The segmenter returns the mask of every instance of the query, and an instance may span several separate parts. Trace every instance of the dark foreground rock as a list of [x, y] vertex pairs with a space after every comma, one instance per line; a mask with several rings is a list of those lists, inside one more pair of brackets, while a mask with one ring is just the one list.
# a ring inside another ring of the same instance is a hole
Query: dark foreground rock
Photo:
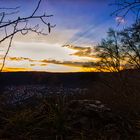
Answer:
[[130, 136], [134, 135], [133, 130], [133, 128], [130, 122], [126, 119], [125, 119], [118, 115], [112, 112], [110, 108], [107, 107], [99, 101], [95, 100], [74, 100], [69, 103], [68, 104], [65, 110], [66, 116], [66, 120], [68, 128], [68, 135], [70, 136], [66, 136], [66, 139], [70, 139], [72, 140], [77, 138], [77, 140], [79, 139], [84, 140], [84, 139], [89, 140], [100, 139], [102, 140], [107, 139], [117, 140], [124, 139], [126, 139], [124, 140], [133, 138]]

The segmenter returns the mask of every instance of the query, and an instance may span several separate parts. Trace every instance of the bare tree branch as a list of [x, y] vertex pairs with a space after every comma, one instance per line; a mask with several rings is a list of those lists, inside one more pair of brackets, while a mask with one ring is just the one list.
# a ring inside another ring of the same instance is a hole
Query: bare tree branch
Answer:
[[[3, 69], [5, 64], [6, 58], [10, 49], [12, 44], [12, 40], [13, 40], [15, 34], [13, 34], [10, 39], [9, 45], [7, 50], [4, 56], [2, 64], [0, 71], [2, 72]], [[17, 22], [14, 27], [14, 33], [16, 30], [16, 28], [18, 24], [18, 22]]]
[[114, 5], [118, 6], [118, 9], [114, 11], [111, 15], [120, 16], [124, 18], [125, 18], [128, 13], [131, 12], [135, 13], [136, 15], [136, 20], [139, 19], [140, 5], [140, 0], [132, 0], [131, 2], [127, 0], [123, 0], [121, 1], [117, 0], [119, 1], [117, 2], [109, 5]]
[[[9, 16], [17, 14], [20, 11], [17, 9], [21, 8], [19, 6], [14, 8], [8, 8], [4, 7], [0, 8], [2, 11], [0, 14], [0, 29], [2, 30], [1, 33], [4, 33], [0, 39], [0, 44], [5, 41], [9, 39], [11, 39], [10, 40], [7, 51], [6, 52], [3, 58], [3, 61], [2, 66], [0, 72], [3, 70], [5, 64], [6, 58], [11, 47], [13, 39], [16, 34], [21, 33], [21, 35], [25, 35], [29, 33], [30, 32], [36, 33], [38, 35], [47, 35], [46, 29], [45, 31], [41, 26], [42, 25], [48, 26], [47, 27], [49, 33], [51, 32], [51, 28], [53, 28], [57, 25], [52, 25], [46, 21], [46, 20], [54, 15], [48, 15], [44, 12], [43, 14], [37, 14], [38, 9], [39, 10], [42, 0], [39, 0], [35, 9], [30, 16], [24, 17], [20, 17], [20, 16], [13, 20], [11, 20], [7, 17]], [[37, 20], [39, 24], [33, 25], [32, 21], [34, 20]], [[11, 30], [13, 27], [13, 31], [9, 31], [9, 27]], [[41, 20], [41, 24], [40, 22]]]
[[1, 7], [0, 10], [16, 10], [20, 8], [20, 6], [18, 6], [13, 8]]
[[38, 4], [36, 8], [32, 14], [31, 16], [33, 17], [39, 8], [40, 4], [41, 4], [41, 0], [39, 0]]

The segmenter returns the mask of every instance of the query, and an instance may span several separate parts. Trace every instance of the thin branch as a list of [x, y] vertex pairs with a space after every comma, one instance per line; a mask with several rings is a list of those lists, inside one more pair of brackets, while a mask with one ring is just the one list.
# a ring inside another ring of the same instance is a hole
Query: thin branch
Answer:
[[41, 3], [41, 0], [39, 0], [39, 1], [36, 8], [32, 14], [31, 17], [33, 17], [39, 8]]
[[0, 25], [2, 23], [5, 16], [5, 14], [6, 13], [2, 12], [2, 16], [0, 21]]
[[[16, 34], [21, 33], [21, 35], [25, 35], [29, 33], [30, 32], [36, 33], [38, 35], [48, 35], [48, 34], [44, 32], [44, 29], [40, 29], [40, 24], [38, 24], [34, 26], [29, 24], [33, 19], [36, 20], [41, 20], [42, 24], [47, 25], [49, 34], [51, 32], [51, 28], [55, 27], [57, 25], [53, 25], [53, 26], [49, 23], [45, 22], [46, 18], [52, 17], [54, 15], [46, 15], [45, 13], [40, 15], [35, 15], [37, 12], [40, 6], [42, 0], [39, 0], [37, 5], [35, 9], [31, 15], [26, 17], [16, 17], [18, 18], [14, 20], [10, 20], [6, 17], [15, 14], [20, 11], [16, 10], [20, 8], [21, 7], [9, 8], [0, 8], [0, 10], [15, 10], [17, 11], [5, 12], [0, 13], [0, 29], [5, 32], [5, 36], [0, 39], [0, 44], [8, 39], [10, 39], [10, 40], [7, 51], [6, 52], [4, 56], [2, 66], [0, 70], [1, 73], [5, 65], [6, 58], [11, 47], [13, 39]], [[19, 23], [25, 23], [25, 25], [17, 27], [18, 24], [19, 26]], [[13, 28], [13, 30], [12, 32], [7, 29], [12, 28]], [[4, 21], [4, 19], [7, 19], [7, 21]]]
[[140, 7], [140, 1], [134, 1], [130, 2], [126, 1], [121, 1], [123, 2], [118, 3], [120, 2], [111, 4], [109, 5], [116, 5], [121, 7], [119, 8], [110, 15], [114, 15], [117, 16], [119, 14], [123, 13], [122, 17], [125, 17], [130, 11], [134, 12], [135, 9], [136, 13], [137, 18], [138, 18]]
[[0, 28], [2, 28], [6, 26], [9, 26], [16, 23], [17, 21], [20, 22], [31, 19], [39, 19], [45, 17], [46, 18], [54, 16], [52, 15], [48, 15], [42, 14], [44, 15], [36, 16], [30, 16], [22, 18], [20, 17], [17, 19], [13, 21], [11, 21], [5, 24], [0, 26]]
[[18, 6], [13, 8], [1, 7], [0, 10], [16, 10], [20, 8], [20, 6]]
[[[13, 34], [10, 39], [9, 45], [7, 50], [4, 56], [2, 64], [0, 71], [1, 73], [5, 65], [6, 58], [8, 54], [12, 44], [13, 39], [15, 34]], [[14, 29], [14, 33], [16, 29], [18, 23], [16, 23]]]

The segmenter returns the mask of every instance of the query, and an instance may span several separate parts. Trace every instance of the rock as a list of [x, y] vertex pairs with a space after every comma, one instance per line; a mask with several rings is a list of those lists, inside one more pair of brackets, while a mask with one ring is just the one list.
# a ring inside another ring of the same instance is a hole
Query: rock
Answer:
[[117, 115], [109, 108], [105, 105], [103, 104], [99, 101], [93, 100], [71, 100], [67, 105], [65, 109], [66, 117], [66, 121], [70, 132], [73, 133], [82, 132], [86, 135], [87, 135], [86, 137], [90, 136], [94, 137], [98, 136], [97, 137], [104, 133], [106, 134], [104, 135], [111, 135], [113, 134], [115, 136], [121, 135], [121, 133], [125, 133], [127, 129], [127, 128], [124, 127], [128, 125], [125, 125], [125, 121], [122, 119]]

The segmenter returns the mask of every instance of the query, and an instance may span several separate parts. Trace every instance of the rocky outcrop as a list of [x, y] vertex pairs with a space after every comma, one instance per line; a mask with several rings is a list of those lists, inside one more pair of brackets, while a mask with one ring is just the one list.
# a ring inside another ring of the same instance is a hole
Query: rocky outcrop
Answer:
[[105, 105], [100, 102], [101, 101], [93, 100], [74, 100], [69, 103], [68, 103], [66, 108], [65, 109], [67, 126], [69, 131], [69, 132], [68, 136], [73, 135], [73, 138], [70, 139], [74, 139], [74, 136], [78, 136], [84, 139], [90, 140], [95, 139], [106, 139], [104, 138], [116, 140], [121, 139], [125, 139], [130, 136], [129, 135], [127, 135], [131, 133], [132, 127], [129, 122], [113, 112], [112, 110]]

